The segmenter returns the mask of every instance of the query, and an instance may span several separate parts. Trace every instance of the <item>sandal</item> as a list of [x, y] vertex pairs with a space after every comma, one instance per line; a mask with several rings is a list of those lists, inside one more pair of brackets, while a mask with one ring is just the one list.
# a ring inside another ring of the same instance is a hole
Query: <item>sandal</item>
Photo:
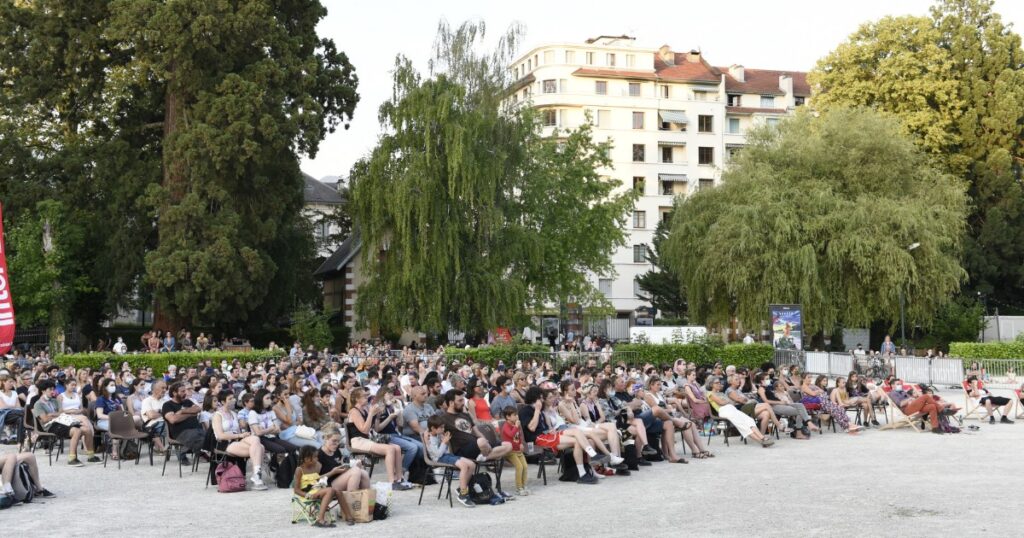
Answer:
[[332, 522], [329, 523], [327, 522], [316, 521], [313, 525], [314, 527], [323, 528], [332, 528], [336, 527], [336, 524]]
[[670, 463], [681, 464], [687, 464], [690, 462], [684, 458], [681, 458], [675, 461], [670, 461]]
[[706, 452], [698, 452], [692, 456], [696, 459], [705, 459], [708, 457]]

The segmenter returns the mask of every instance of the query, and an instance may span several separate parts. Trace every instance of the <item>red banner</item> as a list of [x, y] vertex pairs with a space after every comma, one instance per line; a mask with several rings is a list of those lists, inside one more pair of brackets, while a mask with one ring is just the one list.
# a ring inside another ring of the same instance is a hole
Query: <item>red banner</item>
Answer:
[[6, 255], [3, 238], [3, 230], [2, 207], [0, 205], [0, 355], [5, 354], [12, 346], [15, 333], [15, 323], [13, 303], [10, 291], [9, 276], [7, 272]]

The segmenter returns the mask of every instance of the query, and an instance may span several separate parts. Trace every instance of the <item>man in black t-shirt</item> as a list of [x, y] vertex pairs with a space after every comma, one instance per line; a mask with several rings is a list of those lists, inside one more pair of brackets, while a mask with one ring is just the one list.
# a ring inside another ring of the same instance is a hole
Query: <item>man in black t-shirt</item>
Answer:
[[445, 412], [441, 415], [445, 426], [445, 430], [451, 434], [450, 445], [451, 452], [458, 456], [478, 461], [495, 460], [502, 458], [512, 450], [512, 443], [504, 442], [496, 447], [491, 447], [487, 440], [474, 425], [472, 418], [464, 412], [465, 397], [463, 391], [452, 389], [444, 394], [443, 407]]
[[[162, 407], [162, 413], [167, 424], [169, 436], [177, 442], [185, 446], [187, 451], [192, 451], [195, 455], [201, 450], [204, 440], [204, 430], [196, 417], [200, 411], [200, 407], [187, 398], [187, 385], [183, 382], [175, 382], [169, 390], [171, 397]], [[178, 457], [183, 464], [189, 464], [187, 457], [183, 451]]]

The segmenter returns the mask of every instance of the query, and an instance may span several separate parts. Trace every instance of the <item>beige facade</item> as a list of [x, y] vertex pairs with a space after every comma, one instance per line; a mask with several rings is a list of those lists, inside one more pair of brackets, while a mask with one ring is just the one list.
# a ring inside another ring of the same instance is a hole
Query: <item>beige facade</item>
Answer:
[[616, 275], [592, 275], [594, 285], [607, 296], [621, 316], [648, 304], [637, 297], [636, 278], [651, 269], [644, 256], [658, 223], [671, 210], [674, 199], [717, 184], [731, 155], [745, 145], [746, 133], [752, 126], [775, 122], [803, 104], [810, 92], [804, 73], [751, 69], [740, 66], [714, 67], [698, 51], [676, 53], [667, 46], [657, 49], [638, 47], [631, 37], [600, 37], [583, 43], [557, 43], [538, 46], [518, 58], [511, 66], [515, 80], [513, 102], [541, 109], [547, 133], [560, 129], [572, 129], [591, 121], [596, 140], [611, 140], [613, 167], [601, 173], [620, 182], [623, 189], [635, 188], [643, 192], [632, 213], [626, 219], [630, 243], [612, 256]]

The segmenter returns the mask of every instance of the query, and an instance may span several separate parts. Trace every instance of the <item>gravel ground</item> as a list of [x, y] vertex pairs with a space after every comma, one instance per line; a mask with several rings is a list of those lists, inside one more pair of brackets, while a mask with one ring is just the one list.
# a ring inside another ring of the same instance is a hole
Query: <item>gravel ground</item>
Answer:
[[[1014, 425], [990, 425], [970, 420], [981, 427], [977, 432], [940, 436], [909, 431], [869, 431], [856, 436], [828, 432], [809, 441], [783, 440], [770, 449], [735, 442], [727, 448], [715, 437], [710, 447], [718, 457], [682, 465], [657, 463], [627, 477], [610, 477], [593, 486], [559, 483], [549, 467], [549, 486], [542, 486], [531, 464], [531, 496], [498, 506], [464, 507], [437, 500], [437, 486], [429, 486], [421, 506], [417, 506], [418, 489], [395, 493], [391, 517], [385, 521], [327, 530], [290, 525], [290, 490], [220, 494], [213, 488], [204, 489], [202, 472], [179, 479], [174, 467], [162, 478], [159, 466], [125, 464], [121, 470], [96, 464], [71, 469], [62, 461], [47, 467], [45, 454], [38, 452], [44, 485], [56, 493], [57, 498], [0, 511], [0, 528], [5, 536], [31, 536], [58, 531], [61, 536], [99, 536], [114, 531], [134, 536], [277, 536], [298, 531], [311, 534], [358, 533], [362, 536], [438, 536], [476, 534], [498, 536], [564, 536], [569, 528], [594, 536], [640, 533], [651, 536], [708, 535], [814, 536], [851, 534], [971, 536], [986, 533], [1004, 536], [1020, 535], [1022, 519], [1015, 500], [1016, 478], [1024, 473], [1024, 460], [1018, 457], [1024, 437], [1024, 419]], [[507, 490], [512, 489], [512, 473], [502, 476]], [[946, 397], [958, 402], [959, 393], [948, 392]]]

